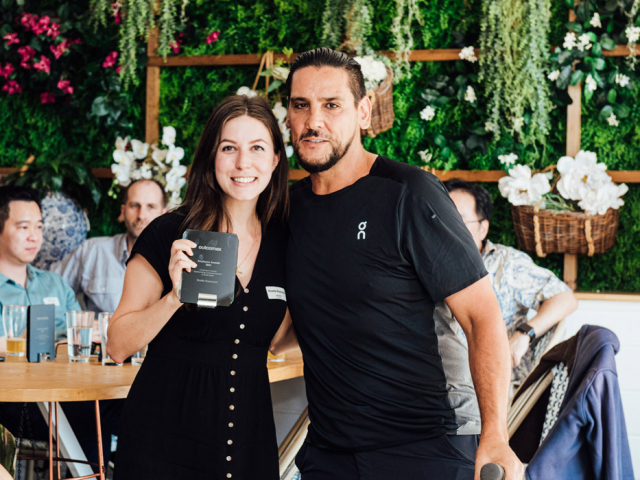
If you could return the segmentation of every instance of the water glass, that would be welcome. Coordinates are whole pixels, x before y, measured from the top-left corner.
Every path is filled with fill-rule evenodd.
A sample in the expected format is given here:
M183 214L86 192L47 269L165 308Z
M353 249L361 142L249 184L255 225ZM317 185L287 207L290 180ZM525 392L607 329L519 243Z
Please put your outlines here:
M98 316L99 331L100 335L101 347L102 365L113 365L122 366L122 363L117 363L108 355L106 347L108 338L107 333L108 328L111 318L113 314L109 312L100 312Z
M90 357L92 342L92 333L95 316L94 311L66 311L68 351L69 360L72 362L80 362L87 363Z
M26 352L27 307L20 305L4 305L2 311L2 317L6 338L7 355L12 356L25 356Z
M131 361L132 365L137 366L141 366L146 356L148 346L145 346L140 350L134 353L132 357L131 356Z

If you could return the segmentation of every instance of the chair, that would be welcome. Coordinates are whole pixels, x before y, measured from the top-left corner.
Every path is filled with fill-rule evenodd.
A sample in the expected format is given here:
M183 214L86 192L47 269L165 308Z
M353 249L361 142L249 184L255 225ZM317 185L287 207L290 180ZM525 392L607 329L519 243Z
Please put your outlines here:
M528 480L556 478L605 479L634 479L614 357L619 349L619 341L613 332L601 327L584 326L577 335L549 349L522 385L511 404L508 421L512 447L523 463L527 464L526 476Z

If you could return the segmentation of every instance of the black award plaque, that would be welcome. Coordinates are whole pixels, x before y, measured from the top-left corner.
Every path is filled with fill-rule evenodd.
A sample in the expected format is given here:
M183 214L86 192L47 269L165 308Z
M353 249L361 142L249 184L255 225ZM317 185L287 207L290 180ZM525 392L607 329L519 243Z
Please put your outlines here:
M42 354L48 354L50 361L55 359L55 305L32 305L28 307L27 318L27 332L26 355L29 362L40 362Z
M183 237L194 242L196 246L193 250L194 255L190 257L198 266L189 272L183 271L179 293L180 300L184 303L196 304L201 307L212 308L231 305L234 299L239 239L235 234L194 230L189 229L184 232Z

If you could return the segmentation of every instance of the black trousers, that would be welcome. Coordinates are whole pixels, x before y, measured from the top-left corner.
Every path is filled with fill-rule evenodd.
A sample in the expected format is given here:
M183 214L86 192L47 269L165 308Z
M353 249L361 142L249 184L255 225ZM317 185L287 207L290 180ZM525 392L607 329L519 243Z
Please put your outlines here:
M94 402L61 402L60 405L79 442L88 461L98 463L98 454ZM111 453L111 435L118 433L120 417L124 400L108 400L99 402L101 415L101 429L105 467L109 461ZM0 423L16 437L19 435L20 423L24 403L0 403ZM48 441L48 427L36 403L27 403L27 410L34 440ZM23 446L30 445L29 438L29 434L25 423L23 430ZM98 467L93 467L96 473Z
M353 453L324 449L305 443L296 457L296 464L302 473L302 480L467 480L474 480L475 457L480 435L464 435L454 436L444 435L439 437L403 445L363 452Z

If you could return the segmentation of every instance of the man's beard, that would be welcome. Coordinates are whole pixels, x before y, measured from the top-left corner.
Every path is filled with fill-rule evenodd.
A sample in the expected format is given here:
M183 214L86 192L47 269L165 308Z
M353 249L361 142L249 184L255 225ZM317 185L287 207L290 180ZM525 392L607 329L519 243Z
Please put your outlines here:
M310 137L325 138L315 130L309 130L301 136L297 142L293 145L297 160L304 170L312 174L327 171L337 164L344 156L349 149L353 139L350 140L342 150L340 150L339 146L331 144L332 150L328 156L326 161L322 163L311 163L308 161L301 155L299 147L300 143L305 139Z

